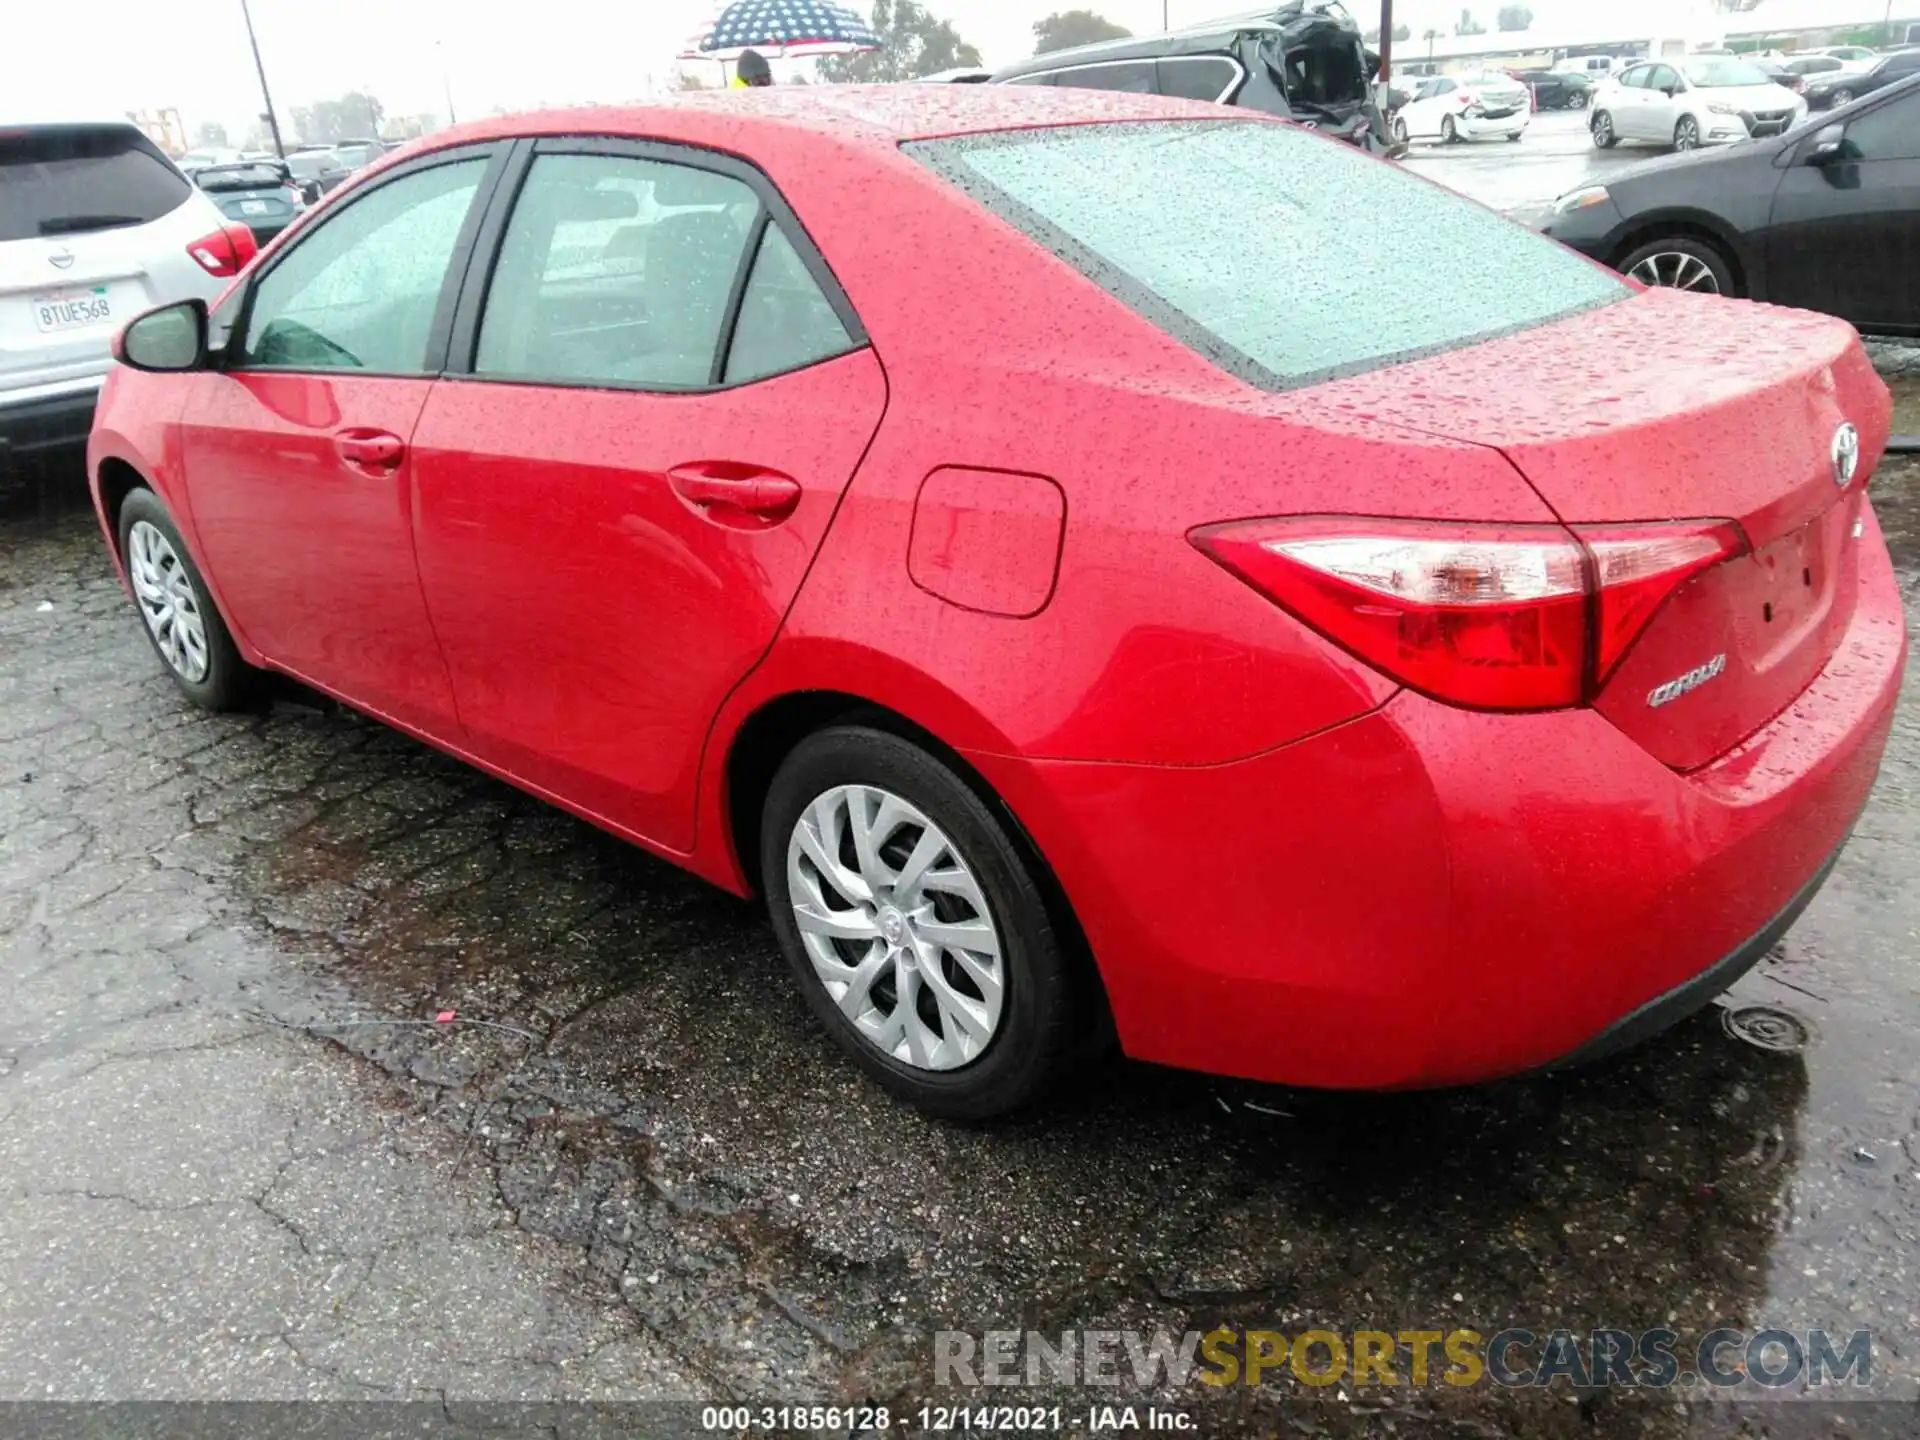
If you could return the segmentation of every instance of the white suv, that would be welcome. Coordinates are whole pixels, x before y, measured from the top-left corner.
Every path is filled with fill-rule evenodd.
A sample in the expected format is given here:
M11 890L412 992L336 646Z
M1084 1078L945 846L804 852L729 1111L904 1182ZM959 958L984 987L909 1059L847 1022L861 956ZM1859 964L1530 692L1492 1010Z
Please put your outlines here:
M110 365L109 343L117 328L147 309L196 296L212 301L256 251L251 232L222 215L140 130L125 122L0 127L0 477L26 453L83 440L89 431L97 391Z

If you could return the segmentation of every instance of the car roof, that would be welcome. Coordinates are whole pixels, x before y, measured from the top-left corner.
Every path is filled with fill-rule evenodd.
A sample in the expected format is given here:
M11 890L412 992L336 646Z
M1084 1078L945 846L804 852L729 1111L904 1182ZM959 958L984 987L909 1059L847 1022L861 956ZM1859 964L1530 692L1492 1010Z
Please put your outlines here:
M902 141L995 131L1108 121L1222 117L1219 107L1199 102L1120 92L992 85L796 85L680 93L638 106L567 108L494 117L446 129L389 153L382 163L460 144L522 136L591 134L672 141L723 148L736 143L760 143L811 136L849 147L893 152Z

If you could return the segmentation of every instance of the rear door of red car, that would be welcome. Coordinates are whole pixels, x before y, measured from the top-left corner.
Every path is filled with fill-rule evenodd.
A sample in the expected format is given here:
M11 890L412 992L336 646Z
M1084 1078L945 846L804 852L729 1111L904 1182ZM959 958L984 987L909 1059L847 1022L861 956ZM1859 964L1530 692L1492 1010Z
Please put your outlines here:
M428 156L363 190L280 250L250 285L220 367L201 375L181 417L181 443L190 507L203 556L237 629L270 661L396 720L443 734L453 726L452 693L422 598L413 556L410 495L416 477L407 445L444 356L462 265L507 148L467 147Z
M854 313L796 219L764 176L743 161L704 150L618 140L551 138L524 145L485 222L455 322L447 377L434 387L413 436L419 572L468 738L477 754L525 781L674 850L692 847L694 783L707 730L724 697L769 646L885 408L885 380Z

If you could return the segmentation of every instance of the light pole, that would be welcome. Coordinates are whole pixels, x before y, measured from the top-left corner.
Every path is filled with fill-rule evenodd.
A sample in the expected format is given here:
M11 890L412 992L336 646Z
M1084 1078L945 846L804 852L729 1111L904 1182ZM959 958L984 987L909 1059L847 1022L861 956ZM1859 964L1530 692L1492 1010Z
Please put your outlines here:
M268 123L274 144L276 155L284 160L285 153L281 135L267 83L247 0L240 0L241 7L249 38L250 45L265 105L265 117Z
M457 118L454 111L454 104L451 93L450 74L445 57L443 41L436 39L435 44L442 72L443 86L449 126L457 124Z

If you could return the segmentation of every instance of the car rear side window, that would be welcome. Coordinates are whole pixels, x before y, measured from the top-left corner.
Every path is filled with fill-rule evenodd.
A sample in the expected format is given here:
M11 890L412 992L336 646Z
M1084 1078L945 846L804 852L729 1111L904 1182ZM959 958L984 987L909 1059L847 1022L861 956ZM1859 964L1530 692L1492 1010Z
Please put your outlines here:
M144 135L127 126L48 126L0 133L0 241L75 234L145 224L172 212L190 196L191 187Z
M849 350L854 345L848 331L793 246L777 225L769 224L764 229L752 272L743 295L724 373L725 383L737 384L796 369Z
M761 211L752 187L734 177L691 166L623 156L562 154L537 156L520 191L488 290L474 368L480 376L667 389L702 388L713 383L716 357L734 287Z
M428 341L453 252L488 162L477 158L443 164L395 178L363 194L297 239L254 286L237 363L242 366L322 370L358 370L387 375L425 374Z
M1238 82L1241 72L1237 64L1223 57L1188 57L1161 59L1157 64L1159 94L1205 101L1218 101Z
M1157 93L1154 60L1147 59L1084 65L1061 71L1053 82L1060 87L1086 88L1145 94Z
M1633 293L1618 277L1480 206L1339 143L1281 124L1226 119L1071 126L908 143L906 149L1161 328L1233 373L1267 388L1288 388L1475 343L1625 299ZM1391 265L1356 230L1355 216L1393 217Z

